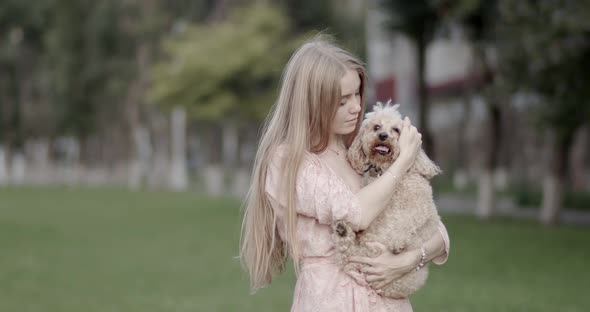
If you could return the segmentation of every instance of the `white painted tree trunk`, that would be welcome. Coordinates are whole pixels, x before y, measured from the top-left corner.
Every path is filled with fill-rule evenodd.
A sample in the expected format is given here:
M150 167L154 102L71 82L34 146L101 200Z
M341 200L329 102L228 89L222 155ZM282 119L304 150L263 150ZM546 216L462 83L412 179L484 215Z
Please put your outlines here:
M152 148L150 140L150 134L147 128L141 127L136 127L133 131L133 140L135 149L134 152L135 158L130 160L129 168L128 187L133 190L138 190L143 183L143 180L148 176L149 164L152 157Z
M509 182L509 178L508 173L506 169L502 167L498 167L495 171L493 176L494 182L494 189L498 191L504 191L508 188Z
M459 168L461 169L456 170L453 176L453 184L454 188L461 191L466 189L467 186L469 182L469 178L467 173L465 169Z
M8 176L6 162L6 158L4 148L1 144L0 147L0 185L4 185L8 183Z
M206 167L204 171L205 186L206 192L209 196L218 197L224 195L225 191L224 178L224 171L222 166L216 165L211 164Z
M557 221L560 208L559 206L562 202L563 194L563 186L561 182L554 176L549 174L545 176L543 183L543 194L542 205L541 209L540 220L543 224L548 225L555 224Z
M187 189L188 183L186 160L186 113L184 108L178 107L173 110L171 118L171 157L170 180L170 186L173 191L183 191Z
M478 200L476 210L476 215L481 219L488 219L492 216L495 204L495 194L493 174L491 171L483 169L480 175L478 183Z
M20 185L24 184L25 180L25 176L27 167L25 156L22 152L17 152L13 154L12 160L10 166L10 182L15 185Z
M27 172L28 179L31 183L41 185L46 185L51 183L51 165L49 159L49 139L40 138L42 139L28 140L26 144L25 143L27 158L31 160L29 173Z
M69 186L73 186L79 183L79 181L82 176L83 171L82 167L80 163L80 142L78 138L72 137L67 137L62 139L64 152L64 158L63 175L64 183Z

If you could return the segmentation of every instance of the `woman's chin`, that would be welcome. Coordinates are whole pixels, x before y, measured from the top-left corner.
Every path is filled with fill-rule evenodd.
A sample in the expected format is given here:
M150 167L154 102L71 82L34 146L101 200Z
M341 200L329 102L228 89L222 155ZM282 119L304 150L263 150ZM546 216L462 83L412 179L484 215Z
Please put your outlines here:
M353 126L351 127L343 128L336 132L339 135L348 135L353 133L356 127L357 126Z

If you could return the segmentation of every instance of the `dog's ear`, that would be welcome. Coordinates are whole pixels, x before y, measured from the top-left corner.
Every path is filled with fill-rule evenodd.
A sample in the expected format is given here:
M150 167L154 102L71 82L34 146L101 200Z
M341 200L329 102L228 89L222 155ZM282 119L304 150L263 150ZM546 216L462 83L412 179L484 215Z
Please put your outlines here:
M347 156L348 160L352 167L357 173L362 174L366 172L369 167L369 165L367 157L363 150L362 143L364 135L364 127L361 127L357 135L348 150Z
M421 148L412 167L411 166L410 172L415 172L423 176L428 179L429 179L443 172L426 154Z

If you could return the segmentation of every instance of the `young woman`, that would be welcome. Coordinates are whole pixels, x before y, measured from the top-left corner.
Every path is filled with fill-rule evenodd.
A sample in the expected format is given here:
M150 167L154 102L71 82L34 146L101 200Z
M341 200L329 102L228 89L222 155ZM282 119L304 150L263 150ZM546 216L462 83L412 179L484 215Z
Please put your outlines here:
M334 262L334 245L331 239L331 223L343 219L352 224L355 230L364 230L386 206L396 184L414 161L421 144L421 136L406 118L399 141L401 152L399 158L382 176L366 187L360 188L361 178L351 167L346 158L346 152L359 129L363 115L363 100L366 73L363 64L349 53L322 38L317 38L302 45L292 56L283 73L279 97L267 119L254 163L252 184L246 201L241 240L241 261L250 278L252 291L270 284L274 273L282 273L289 255L293 262L298 277L291 311L413 311L407 298L398 300L379 296L370 286L380 288L417 267L422 255L421 250L409 250L395 255L380 245L384 253L375 258L357 257L349 260L369 264L361 278L354 278L341 270ZM441 231L424 245L427 260L440 264L446 261L449 245L447 232L441 222Z

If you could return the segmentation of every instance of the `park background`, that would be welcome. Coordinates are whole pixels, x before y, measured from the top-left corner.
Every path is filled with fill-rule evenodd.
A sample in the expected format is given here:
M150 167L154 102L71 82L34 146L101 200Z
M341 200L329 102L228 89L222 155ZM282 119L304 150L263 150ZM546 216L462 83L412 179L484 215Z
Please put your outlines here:
M586 266L590 251L590 2L582 0L427 0L405 1L381 0L141 0L0 0L0 311L283 311L289 308L294 282L292 269L255 295L249 293L247 278L239 267L238 252L242 200L247 190L261 124L275 99L282 68L299 43L325 32L367 63L369 77L365 107L392 98L423 134L424 148L445 172L433 181L436 202L452 239L451 255L447 264L432 269L428 285L412 298L415 311L590 311L590 271Z

